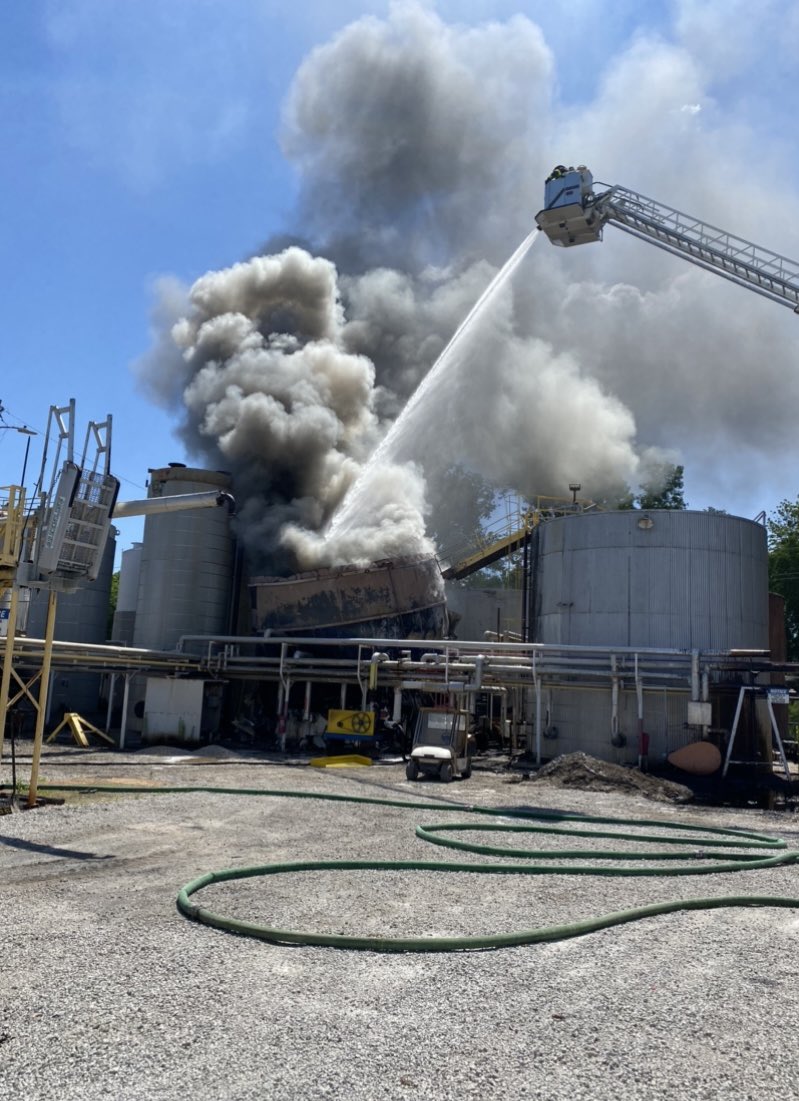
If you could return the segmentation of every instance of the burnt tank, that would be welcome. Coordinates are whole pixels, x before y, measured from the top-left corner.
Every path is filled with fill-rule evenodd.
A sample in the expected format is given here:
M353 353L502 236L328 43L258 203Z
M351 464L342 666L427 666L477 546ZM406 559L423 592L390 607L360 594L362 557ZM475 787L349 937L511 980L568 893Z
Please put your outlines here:
M314 570L286 578L254 577L249 582L254 629L260 634L342 638L433 639L444 637L447 627L446 604L440 568L435 557L421 555L378 561L366 567L346 566Z

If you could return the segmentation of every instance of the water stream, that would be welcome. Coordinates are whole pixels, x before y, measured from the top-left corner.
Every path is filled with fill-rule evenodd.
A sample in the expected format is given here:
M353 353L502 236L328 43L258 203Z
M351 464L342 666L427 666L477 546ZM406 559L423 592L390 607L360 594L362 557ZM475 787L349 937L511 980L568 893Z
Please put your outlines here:
M458 355L464 341L500 294L530 249L538 233L535 228L522 242L487 287L458 328L428 373L413 393L403 410L369 460L354 483L331 522L325 537L333 539L349 531L360 522L363 511L369 507L369 486L371 475L381 465L406 461L413 458L412 445L417 432L416 412L422 405L428 413L435 394L447 384L457 384L456 374L462 357Z

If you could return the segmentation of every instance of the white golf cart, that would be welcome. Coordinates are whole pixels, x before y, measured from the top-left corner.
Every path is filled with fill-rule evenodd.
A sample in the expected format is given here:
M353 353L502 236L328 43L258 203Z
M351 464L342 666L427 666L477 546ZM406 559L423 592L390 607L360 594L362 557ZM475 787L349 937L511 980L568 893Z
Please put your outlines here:
M472 766L471 762L474 739L469 732L471 717L469 712L449 709L422 708L417 719L412 748L406 767L406 777L413 782L422 774L437 775L442 782L449 782L455 777L467 780L471 774Z

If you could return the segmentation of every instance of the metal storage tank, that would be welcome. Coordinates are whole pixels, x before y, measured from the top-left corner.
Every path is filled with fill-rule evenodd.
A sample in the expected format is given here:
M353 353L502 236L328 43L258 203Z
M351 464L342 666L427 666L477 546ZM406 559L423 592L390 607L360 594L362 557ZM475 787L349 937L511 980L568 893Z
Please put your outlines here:
M228 509L221 507L148 515L145 519L133 642L136 647L173 650L182 634L227 634L233 567L233 540ZM191 468L172 463L167 468L150 469L149 498L215 490L226 492L230 491L231 479L228 473Z
M769 648L767 532L762 525L736 516L683 510L624 511L574 514L543 522L537 530L530 589L531 640L545 643L717 650Z
M530 640L553 645L712 651L736 649L765 650L769 648L769 614L766 528L752 521L728 515L678 510L625 511L567 515L542 522L533 534L529 597ZM628 672L619 682L615 705L611 686L577 689L567 684L552 684L543 690L543 751L546 758L581 750L599 758L631 764L637 761L639 723L635 682ZM701 727L689 726L690 675L669 680L649 679L644 673L641 727L649 737L649 760L660 764L668 753L700 737ZM711 704L718 724L720 703ZM720 687L710 685L711 701Z
M133 643L143 543L134 541L132 547L122 552L120 574L116 607L113 621L112 638L115 642L128 645Z
M107 642L109 629L110 593L116 546L116 529L110 528L97 580L72 593L61 593L58 597L54 636L56 640L100 644ZM53 676L48 701L48 713L54 717L62 710L75 711L85 716L91 716L99 707L100 674L59 670ZM30 607L26 632L29 637L43 638L46 628L48 593L43 590L31 590Z

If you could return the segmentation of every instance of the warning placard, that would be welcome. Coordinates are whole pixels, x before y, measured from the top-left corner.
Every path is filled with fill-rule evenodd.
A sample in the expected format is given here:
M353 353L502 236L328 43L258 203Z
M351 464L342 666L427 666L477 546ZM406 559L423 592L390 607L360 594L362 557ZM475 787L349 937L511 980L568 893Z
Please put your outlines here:
M373 737L375 732L375 713L371 711L337 710L329 710L326 733L333 736L355 737L362 738Z

